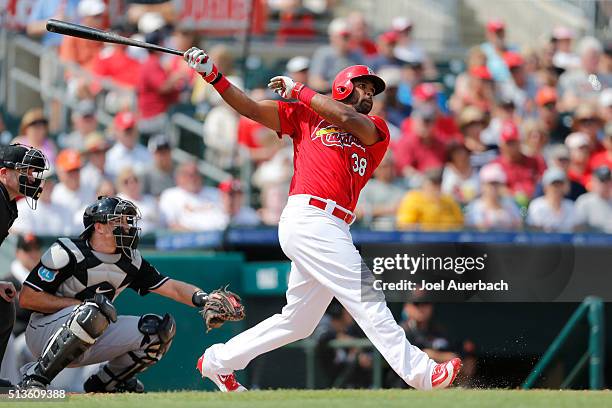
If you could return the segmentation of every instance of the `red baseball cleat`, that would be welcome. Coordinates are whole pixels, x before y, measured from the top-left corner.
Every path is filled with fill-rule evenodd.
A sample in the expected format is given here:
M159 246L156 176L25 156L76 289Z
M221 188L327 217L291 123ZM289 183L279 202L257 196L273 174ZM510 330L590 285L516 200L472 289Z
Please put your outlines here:
M222 392L239 392L246 391L248 390L237 381L234 374L223 375L219 374L214 374L211 376L204 374L203 369L204 354L198 359L197 366L197 370L199 371L203 378L206 377L213 381Z
M451 360L444 363L436 364L433 370L432 377L432 389L441 389L449 387L455 379L462 366L462 362L459 358L455 358Z

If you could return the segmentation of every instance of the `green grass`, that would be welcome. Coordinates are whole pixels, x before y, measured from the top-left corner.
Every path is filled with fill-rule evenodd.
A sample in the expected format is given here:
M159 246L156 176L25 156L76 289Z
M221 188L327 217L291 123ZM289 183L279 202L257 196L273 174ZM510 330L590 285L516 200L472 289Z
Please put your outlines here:
M581 407L597 408L602 407L612 407L612 391L565 391L543 390L522 391L516 390L468 390L455 389L429 392L406 390L331 390L311 391L291 390L257 391L235 394L224 394L217 392L179 392L138 394L94 395L72 395L65 401L8 403L0 398L0 405L39 408L47 407L102 408L192 408L259 408L263 407L284 408L300 408L304 407L323 408L360 408L364 407L381 408L393 407L412 408L437 408L441 407L456 408L492 407L497 408L546 407L544 408Z

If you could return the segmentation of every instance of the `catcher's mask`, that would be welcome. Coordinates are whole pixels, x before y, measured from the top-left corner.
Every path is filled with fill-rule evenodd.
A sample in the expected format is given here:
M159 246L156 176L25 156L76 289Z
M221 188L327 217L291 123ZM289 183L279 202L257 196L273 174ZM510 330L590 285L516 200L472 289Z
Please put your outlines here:
M130 201L118 197L100 196L97 201L86 208L83 217L83 221L85 229L80 237L87 240L93 232L93 228L94 223L110 224L114 227L113 232L117 248L122 251L125 255L131 258L132 254L132 250L138 248L140 228L137 223L141 218L138 208Z
M49 164L45 155L38 149L22 144L11 144L0 149L0 166L12 169L18 173L19 193L24 196L29 207L36 210L38 200L43 189L44 181L44 172L49 170Z

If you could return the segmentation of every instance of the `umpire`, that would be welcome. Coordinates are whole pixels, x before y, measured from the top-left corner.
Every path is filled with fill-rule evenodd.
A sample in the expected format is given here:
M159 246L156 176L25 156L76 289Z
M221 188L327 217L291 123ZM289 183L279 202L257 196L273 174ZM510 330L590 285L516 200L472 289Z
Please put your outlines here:
M4 241L10 228L18 215L16 199L24 197L31 209L36 209L36 203L42 191L43 185L43 172L49 168L46 156L39 150L19 143L0 147L0 244ZM15 286L10 282L0 280L0 368L7 344L10 337L15 320L15 307L13 301L17 294ZM8 387L12 386L9 381L0 379L0 387Z

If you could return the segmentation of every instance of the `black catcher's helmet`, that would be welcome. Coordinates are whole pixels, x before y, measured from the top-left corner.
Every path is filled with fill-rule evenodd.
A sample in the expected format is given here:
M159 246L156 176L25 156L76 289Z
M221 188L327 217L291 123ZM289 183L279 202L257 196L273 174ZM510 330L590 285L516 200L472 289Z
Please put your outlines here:
M84 212L83 217L83 222L85 229L80 237L87 240L93 232L93 225L96 223L108 224L106 223L115 223L114 233L117 248L122 250L129 257L131 257L131 251L137 248L139 240L139 233L140 229L137 224L141 217L139 210L132 202L118 197L100 196L97 201L87 207Z
M50 169L46 156L38 149L25 145L16 143L6 146L0 147L0 167L4 167L12 169L19 173L19 192L24 195L30 208L35 209L39 197L42 192L43 186L44 172Z

